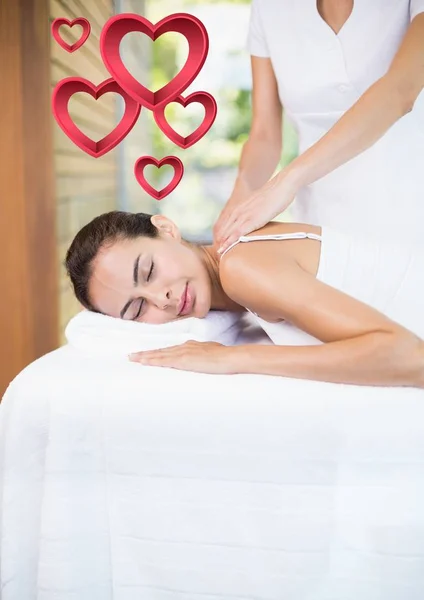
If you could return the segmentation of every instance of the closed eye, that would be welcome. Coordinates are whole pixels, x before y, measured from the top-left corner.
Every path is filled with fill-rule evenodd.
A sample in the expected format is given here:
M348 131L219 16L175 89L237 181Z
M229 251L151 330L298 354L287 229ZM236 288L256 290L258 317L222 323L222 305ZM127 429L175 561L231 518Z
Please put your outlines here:
M139 309L136 315L133 320L135 320L140 316L143 305L144 304L144 300L143 299L140 303ZM154 269L154 262L152 261L151 269L147 278L147 281L149 281L153 273Z
M147 278L147 280L148 282L153 273L154 269L154 262L152 261L151 269L150 270L149 274Z

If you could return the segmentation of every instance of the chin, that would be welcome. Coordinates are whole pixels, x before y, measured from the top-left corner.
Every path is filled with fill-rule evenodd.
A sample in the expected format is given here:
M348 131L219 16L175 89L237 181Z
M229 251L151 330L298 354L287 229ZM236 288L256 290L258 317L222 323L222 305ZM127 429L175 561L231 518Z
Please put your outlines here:
M195 306L194 306L192 310L187 316L187 317L198 318L203 318L208 314L209 310L201 301L200 303L198 298L196 298Z
M198 315L198 318L205 318L212 309L210 304L209 302L197 308L199 309L198 310L194 312L200 313Z

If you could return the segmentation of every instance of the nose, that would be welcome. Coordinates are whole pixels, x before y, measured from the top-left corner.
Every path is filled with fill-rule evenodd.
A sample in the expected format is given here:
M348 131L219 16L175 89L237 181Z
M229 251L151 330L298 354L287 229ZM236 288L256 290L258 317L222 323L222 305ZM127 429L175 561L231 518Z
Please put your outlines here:
M164 310L165 310L169 307L171 295L170 291L165 292L163 291L158 291L154 296L152 299L154 303L159 309Z

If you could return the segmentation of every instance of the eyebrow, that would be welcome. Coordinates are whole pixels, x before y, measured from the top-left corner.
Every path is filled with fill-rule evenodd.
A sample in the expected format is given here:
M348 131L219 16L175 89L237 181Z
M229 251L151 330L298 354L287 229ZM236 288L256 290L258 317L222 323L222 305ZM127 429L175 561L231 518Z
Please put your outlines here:
M133 278L134 288L138 285L139 265L141 254L136 257L136 258L134 262L133 274ZM130 299L125 305L121 311L120 316L122 319L134 299Z

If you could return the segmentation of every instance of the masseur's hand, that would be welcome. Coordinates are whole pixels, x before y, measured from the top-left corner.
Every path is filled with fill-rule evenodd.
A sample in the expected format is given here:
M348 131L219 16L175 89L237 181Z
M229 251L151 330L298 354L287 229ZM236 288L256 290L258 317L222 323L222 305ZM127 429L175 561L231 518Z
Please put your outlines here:
M235 362L231 360L231 348L216 342L199 342L191 340L183 344L162 349L138 352L130 355L130 360L144 365L173 368L180 370L190 371L213 374L233 374L237 372Z
M240 237L260 228L276 217L290 206L297 192L297 188L292 179L283 170L270 180L262 187L237 204L229 206L230 210L223 212L214 229L214 243L218 248L218 252L222 252Z
M229 219L235 210L244 203L251 197L253 190L248 187L242 180L238 180L229 199L227 201L218 218L213 227L213 234L215 245L221 240L221 234Z

